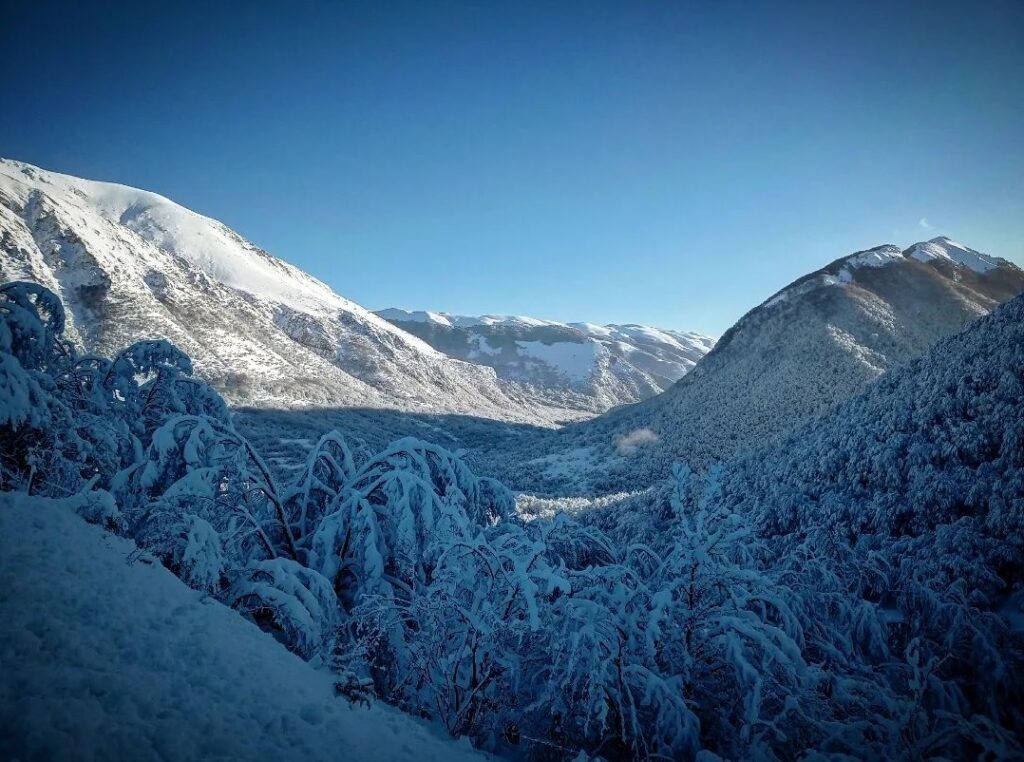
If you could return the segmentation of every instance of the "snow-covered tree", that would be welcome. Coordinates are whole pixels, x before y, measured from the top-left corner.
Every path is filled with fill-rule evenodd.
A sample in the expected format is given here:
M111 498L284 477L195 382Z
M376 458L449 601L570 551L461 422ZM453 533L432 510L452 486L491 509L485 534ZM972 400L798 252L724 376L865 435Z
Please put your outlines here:
M316 572L290 559L279 558L251 562L243 569L237 571L227 597L230 604L280 639L288 648L306 659L327 654L333 643L338 607L337 600L328 581Z
M322 436L310 452L303 467L290 485L283 491L282 500L291 530L302 553L326 515L334 509L339 496L347 484L355 476L356 466L352 451L346 441L339 433L332 431Z
M252 559L274 558L280 555L293 560L296 556L295 545L277 489L268 468L248 443L230 427L205 416L175 415L155 431L144 460L119 474L115 490L133 531L144 537L155 536L146 526L155 523L174 527L191 514L202 518L220 535L228 562L240 569ZM158 533L165 537L174 536L173 531Z

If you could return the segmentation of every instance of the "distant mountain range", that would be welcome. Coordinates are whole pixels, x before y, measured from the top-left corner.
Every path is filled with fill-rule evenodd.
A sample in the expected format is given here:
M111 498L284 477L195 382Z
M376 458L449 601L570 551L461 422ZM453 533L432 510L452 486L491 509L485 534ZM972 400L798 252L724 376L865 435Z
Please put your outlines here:
M389 308L375 313L452 358L492 367L500 379L526 385L559 406L598 413L622 404L636 402L662 392L688 372L714 346L714 339L704 335L633 324L564 323L521 316L459 316L446 313Z

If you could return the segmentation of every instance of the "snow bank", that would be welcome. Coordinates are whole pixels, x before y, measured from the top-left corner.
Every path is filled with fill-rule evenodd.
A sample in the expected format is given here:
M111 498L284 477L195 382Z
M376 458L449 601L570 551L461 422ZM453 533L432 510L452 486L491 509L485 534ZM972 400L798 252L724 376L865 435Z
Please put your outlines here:
M162 567L140 561L134 544L85 523L61 502L0 493L0 746L6 759L144 760L241 759L290 760L462 760L485 758L464 744L442 737L431 728L386 706L354 707L334 695L331 675L311 667L231 610L187 588Z

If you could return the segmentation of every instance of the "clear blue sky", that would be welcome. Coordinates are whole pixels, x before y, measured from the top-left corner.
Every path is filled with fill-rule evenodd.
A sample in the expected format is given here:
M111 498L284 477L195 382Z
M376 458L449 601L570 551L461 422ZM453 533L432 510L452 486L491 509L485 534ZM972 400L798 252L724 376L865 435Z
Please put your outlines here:
M320 4L88 2L60 5L0 0L0 154L77 175L151 189L223 222L368 307L402 306L465 313L518 313L565 320L637 322L720 333L749 308L796 277L846 253L887 242L904 245L943 233L982 250L1024 263L1024 3L1010 0L969 3L527 2Z

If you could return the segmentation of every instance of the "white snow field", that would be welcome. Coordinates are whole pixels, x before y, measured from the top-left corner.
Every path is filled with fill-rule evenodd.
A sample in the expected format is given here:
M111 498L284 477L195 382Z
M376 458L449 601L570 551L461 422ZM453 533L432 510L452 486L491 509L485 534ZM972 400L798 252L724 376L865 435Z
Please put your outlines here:
M0 758L10 760L310 760L465 760L486 758L463 741L451 740L432 728L385 706L355 707L334 695L331 675L303 662L238 614L185 586L161 565L140 561L134 544L83 521L65 502L0 493Z

